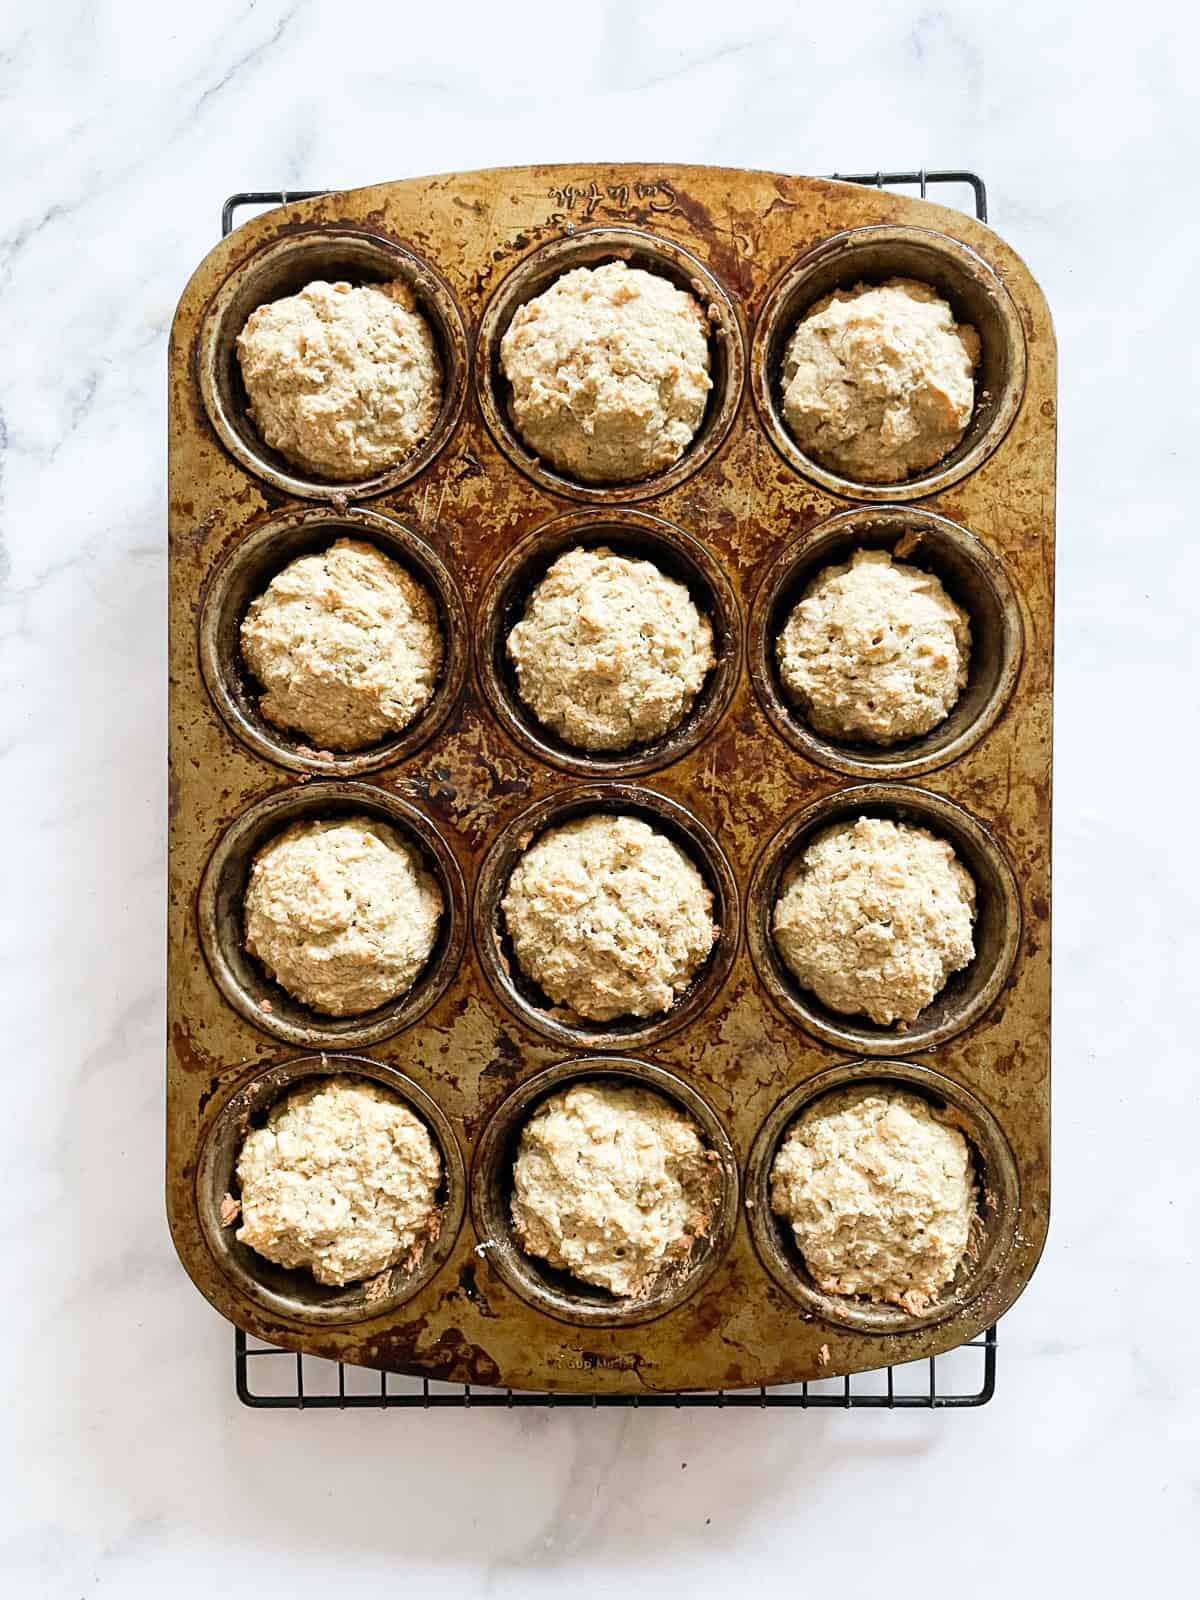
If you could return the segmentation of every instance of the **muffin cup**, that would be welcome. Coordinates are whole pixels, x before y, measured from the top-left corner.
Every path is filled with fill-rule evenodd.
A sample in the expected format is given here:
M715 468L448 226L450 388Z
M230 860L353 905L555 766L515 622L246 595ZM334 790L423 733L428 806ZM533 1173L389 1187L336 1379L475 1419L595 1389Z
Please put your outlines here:
M865 1333L898 1334L934 1326L963 1310L995 1285L1017 1233L1021 1199L1015 1160L998 1122L967 1088L917 1063L889 1059L856 1063L831 1069L795 1088L776 1105L757 1135L747 1163L745 1202L756 1251L773 1280L809 1314L833 1325ZM820 1099L845 1088L868 1085L914 1093L928 1101L962 1132L970 1146L978 1188L978 1218L966 1258L951 1281L923 1312L913 1314L891 1304L878 1304L860 1296L830 1294L818 1287L807 1269L790 1224L771 1208L771 1169L783 1139L801 1113Z
M1005 709L1019 673L1023 650L1023 629L1018 601L1001 564L969 532L943 517L922 509L883 508L846 511L828 519L796 544L783 550L765 577L752 607L748 643L749 669L759 701L777 732L809 759L840 772L861 777L911 778L960 759L993 727ZM968 681L949 715L924 735L886 747L819 734L806 720L804 711L782 682L776 644L792 610L811 581L827 566L846 563L857 550L881 550L940 579L949 595L969 614L972 646Z
M1020 409L1025 389L1026 349L1020 317L1004 285L983 259L962 242L931 230L907 226L871 225L836 234L796 261L771 287L758 318L751 347L751 388L764 428L785 460L808 479L845 498L879 501L911 500L938 492L977 469L1000 444ZM894 277L908 277L932 286L950 305L958 322L973 325L980 337L981 351L975 378L975 407L960 443L934 466L899 483L864 483L822 466L801 448L785 422L782 407L782 373L785 348L798 322L815 303L836 289L847 290L861 282L879 284Z
M324 775L352 776L404 761L434 736L458 703L467 672L469 652L467 615L460 590L440 556L423 539L402 524L369 510L315 510L292 511L263 523L238 541L216 570L204 594L199 621L199 654L206 687L229 730L255 753L291 770ZM260 712L261 691L241 655L240 628L248 608L277 574L297 558L323 551L344 537L365 542L397 562L428 590L436 605L445 648L439 677L430 700L406 728L361 750L336 752L319 749L302 734L277 727Z
M977 819L940 795L922 789L880 783L838 790L789 820L763 850L753 868L747 903L747 935L751 956L763 986L781 1011L816 1038L855 1053L888 1057L901 1048L906 1054L930 1049L973 1025L990 1009L1008 978L1019 946L1021 930L1020 897L1013 870L995 840ZM864 1017L838 1014L801 986L784 962L773 934L774 909L790 867L816 835L836 822L857 820L861 815L917 825L950 843L975 883L977 896L974 929L975 956L967 968L952 974L941 991L911 1025L882 1026Z
M485 976L505 1006L528 1027L559 1044L596 1050L643 1047L662 1039L695 1019L721 988L733 964L739 932L738 890L732 869L712 834L689 809L665 796L636 785L613 784L583 786L548 797L518 816L496 839L482 862L475 891L474 924L476 947ZM501 902L518 861L541 834L573 819L599 813L634 815L675 841L697 868L713 896L713 919L720 931L709 956L688 987L669 1010L654 1017L592 1022L559 1009L520 969L505 927Z
M679 1306L696 1292L718 1266L732 1239L738 1215L739 1177L733 1147L725 1127L707 1101L677 1075L641 1061L615 1056L579 1057L548 1068L525 1082L502 1103L482 1132L469 1180L472 1217L489 1265L515 1293L546 1315L581 1326L620 1326L648 1322ZM667 1268L649 1293L637 1299L621 1299L527 1253L518 1243L511 1216L513 1169L521 1131L536 1108L549 1094L576 1082L599 1080L643 1087L672 1102L696 1121L707 1145L718 1157L721 1177L710 1232L694 1244L688 1261Z
M277 1039L312 1048L341 1048L375 1043L412 1025L435 1003L453 979L465 947L467 918L465 885L455 857L431 821L401 798L364 783L316 782L278 791L251 806L221 835L205 867L197 899L198 932L210 971L224 998L243 1018ZM245 948L243 900L251 866L257 852L293 822L363 816L391 826L415 847L442 889L443 907L434 948L411 988L390 1002L360 1016L329 1017L307 1007L276 983Z
M300 227L258 249L231 272L213 296L200 327L194 359L204 408L220 442L243 467L284 493L302 498L343 500L379 494L410 480L430 464L454 431L465 400L469 363L469 340L461 311L447 284L429 264L398 243L370 232L332 224ZM361 479L334 481L313 476L267 445L251 421L235 343L249 316L261 306L296 293L317 280L348 282L357 287L400 281L407 283L433 334L442 367L443 399L429 436L387 470Z
M514 465L545 490L602 506L651 498L674 488L711 458L725 438L740 402L745 370L743 338L732 299L696 257L672 241L638 229L618 227L581 229L547 243L527 256L501 282L482 313L475 353L476 388L484 421L495 442ZM509 417L509 386L500 367L500 345L516 311L571 269L597 266L616 259L665 278L697 299L710 319L709 349L712 384L705 413L697 432L679 460L659 473L636 481L611 484L589 484L553 469L524 443Z
M411 1079L385 1063L354 1056L311 1055L270 1067L240 1087L222 1105L201 1146L196 1171L197 1209L204 1238L219 1268L242 1294L271 1316L283 1316L295 1322L324 1325L363 1321L388 1314L418 1293L447 1259L459 1234L465 1210L465 1167L452 1126L434 1101ZM340 1076L369 1080L390 1091L423 1121L442 1157L442 1179L438 1195L440 1222L436 1233L412 1265L398 1264L369 1281L337 1286L322 1285L306 1270L279 1267L236 1239L240 1217L231 1225L222 1225L221 1210L225 1195L238 1196L236 1166L244 1140L252 1129L263 1124L270 1109L294 1089L312 1080Z
M505 729L539 759L570 772L593 777L634 776L677 761L711 732L727 708L736 682L740 656L740 627L737 603L728 579L704 547L683 530L659 518L638 511L600 512L572 512L545 524L516 545L488 580L479 605L478 676L491 708ZM620 751L588 751L568 744L539 720L519 695L517 675L505 651L509 633L522 617L532 592L555 560L570 549L607 546L619 555L651 561L666 575L682 582L712 625L715 662L692 705L676 727L661 738Z

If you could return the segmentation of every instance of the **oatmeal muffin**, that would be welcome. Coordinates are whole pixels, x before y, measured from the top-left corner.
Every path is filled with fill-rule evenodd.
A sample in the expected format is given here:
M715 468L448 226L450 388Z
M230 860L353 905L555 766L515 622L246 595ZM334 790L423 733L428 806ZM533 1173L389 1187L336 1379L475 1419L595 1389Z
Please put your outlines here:
M320 1284L341 1285L369 1278L393 1265L413 1263L438 1230L441 1158L424 1123L392 1095L371 1081L334 1077L296 1089L270 1110L266 1125L248 1134L237 1161L242 1223L235 1237L260 1255L285 1268L306 1268Z
M968 615L950 599L937 577L893 559L886 550L859 550L846 565L833 565L820 572L792 611L778 639L777 650L781 678L816 731L834 738L860 740L884 746L925 734L945 718L956 703L968 679L971 639Z
M705 1144L694 1120L665 1098L644 1088L598 1081L576 1083L544 1100L523 1129L513 1170L512 1220L518 1241L527 1252L621 1298L638 1298L649 1292L667 1268L684 1265L696 1240L711 1229L719 1180L718 1158Z
M588 483L635 482L672 465L684 452L702 421L711 385L707 319L696 299L664 278L616 260L597 267L572 269L515 313L501 343L501 369L510 386L510 412L514 427L527 446L555 469Z
M799 446L824 467L866 484L897 482L936 465L962 439L974 408L974 375L981 347L974 327L956 324L951 307L928 284L896 277L879 286L861 284L818 301L800 321L785 350L782 379L784 417Z
M968 965L974 956L975 884L948 842L917 826L862 816L826 829L809 844L776 903L773 920L774 936L782 958L804 988L837 1013L868 1016L876 1024L911 1023L934 1000L952 973Z
M303 556L289 563L249 606L239 632L243 659L264 691L259 704L263 715L280 729L298 731L326 750L357 750L398 733L412 722L432 696L443 657L443 641L434 598L400 565L370 544L342 538L322 553Z
M968 1141L918 1095L872 1086L831 1093L804 1112L789 1130L775 1158L771 1175L771 1208L792 1227L797 1246L814 1281L825 1293L860 1296L919 1314L950 1283L967 1254L977 1210L977 1193Z
M442 368L433 335L408 286L401 282L362 287L316 280L296 294L255 309L237 338L237 352L252 421L266 443L303 471L337 482L371 477L393 466L428 437L441 408Z
M685 717L714 663L712 626L695 605L686 587L645 560L631 559L604 548L571 550L557 559L533 591L522 618L508 636L507 653L514 666L521 698L541 721L567 743L588 750L620 751L664 737Z
M557 1005L594 1022L627 1016L650 1017L668 1010L702 967L719 933L712 919L712 895L693 863L673 841L637 817L596 813L548 830L527 850L512 873L501 906L519 969Z
M290 995L320 1013L343 1017L371 1011L409 990L433 950L442 909L442 892L414 849L393 828L364 816L330 821L298 821L260 848L251 867L244 903L246 948Z

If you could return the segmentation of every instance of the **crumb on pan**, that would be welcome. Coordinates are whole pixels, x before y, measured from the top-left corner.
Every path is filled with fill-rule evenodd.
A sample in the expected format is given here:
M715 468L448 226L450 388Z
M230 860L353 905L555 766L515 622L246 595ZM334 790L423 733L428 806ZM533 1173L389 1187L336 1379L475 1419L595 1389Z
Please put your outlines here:
M364 1282L364 1295L368 1303L375 1303L387 1297L391 1288L392 1273L390 1269L385 1269ZM422 1247L417 1245L418 1254Z

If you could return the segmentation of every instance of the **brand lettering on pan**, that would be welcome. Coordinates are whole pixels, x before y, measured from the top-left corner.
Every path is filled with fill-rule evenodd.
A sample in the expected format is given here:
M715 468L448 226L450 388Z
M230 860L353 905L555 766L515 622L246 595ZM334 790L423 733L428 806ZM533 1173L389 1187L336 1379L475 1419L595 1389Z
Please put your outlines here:
M638 181L632 184L619 184L600 187L594 180L587 184L554 186L548 191L551 198L563 211L576 211L589 218L599 209L611 215L642 208L636 202L643 202L645 210L652 212L669 212L676 206L676 195L670 184L664 180Z
M557 1354L550 1355L548 1359L553 1366L581 1370L593 1370L599 1368L608 1370L627 1371L635 1370L638 1364L637 1357L630 1355L608 1355L595 1352L565 1350Z

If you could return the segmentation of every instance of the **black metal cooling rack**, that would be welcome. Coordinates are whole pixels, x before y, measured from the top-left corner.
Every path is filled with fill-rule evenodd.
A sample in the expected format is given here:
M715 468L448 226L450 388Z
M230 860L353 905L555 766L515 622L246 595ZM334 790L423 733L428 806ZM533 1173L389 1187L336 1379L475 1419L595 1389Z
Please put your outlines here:
M779 1387L713 1391L627 1394L566 1394L477 1387L380 1372L285 1350L253 1340L239 1330L235 1334L236 1392L243 1405L269 1409L403 1409L572 1407L576 1408L843 1409L931 1410L980 1407L991 1399L995 1388L997 1335L994 1327L957 1349L941 1356L861 1374Z
M286 1350L248 1337L235 1329L235 1375L238 1400L249 1407L269 1409L315 1409L573 1408L845 1409L928 1410L981 1407L993 1398L996 1383L997 1331L994 1326L959 1349L921 1361L860 1374L781 1387L725 1391L634 1394L563 1394L483 1388L380 1372ZM835 179L883 189L917 188L923 199L931 186L969 188L978 220L988 221L985 182L974 172L960 169L830 175ZM297 191L243 191L229 197L222 208L222 236L231 232L239 209L275 207L330 192L321 189Z

